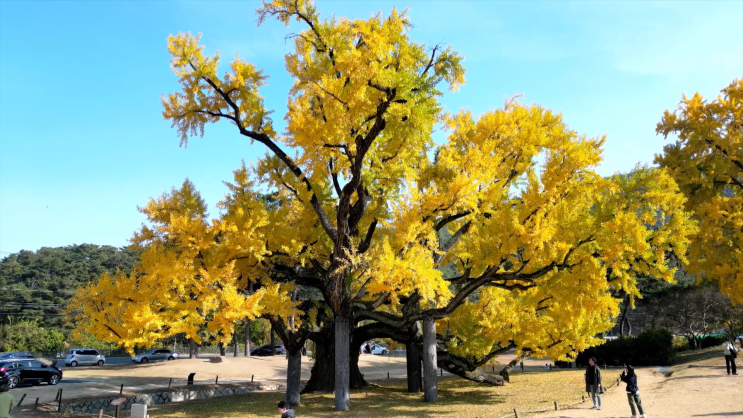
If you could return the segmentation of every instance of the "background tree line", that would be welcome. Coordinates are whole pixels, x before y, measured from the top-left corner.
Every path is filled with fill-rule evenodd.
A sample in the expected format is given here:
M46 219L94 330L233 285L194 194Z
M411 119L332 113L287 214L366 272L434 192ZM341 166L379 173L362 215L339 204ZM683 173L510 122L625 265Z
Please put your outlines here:
M113 350L117 345L101 341L88 334L71 335L75 325L65 313L68 304L77 289L91 281L95 281L104 273L114 274L118 271L129 273L139 261L140 250L134 247L118 248L106 245L84 244L76 244L62 247L43 247L36 251L23 250L0 259L0 352L17 351L28 351L38 353L55 353L70 345L107 350ZM267 344L271 339L269 322L263 320L248 323L250 343L257 345ZM161 341L171 346L174 341L181 346L187 345L186 338L182 336ZM246 324L237 326L237 333L244 336ZM242 339L238 344L244 344Z

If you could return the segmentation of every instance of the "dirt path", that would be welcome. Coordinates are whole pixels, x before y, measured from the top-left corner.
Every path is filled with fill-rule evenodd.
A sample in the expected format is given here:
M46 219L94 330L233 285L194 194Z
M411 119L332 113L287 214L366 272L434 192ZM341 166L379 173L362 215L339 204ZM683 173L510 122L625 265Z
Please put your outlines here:
M669 377L656 372L657 368L638 369L638 383L645 412L649 418L732 417L743 417L743 375L727 376L723 359L719 357L694 363L700 367L689 367L676 371ZM603 396L603 407L601 411L589 409L592 405L590 401L565 410L537 415L541 417L577 418L581 417L608 418L631 417L631 411L626 397L625 386L622 382L618 387ZM618 373L610 373L603 376L605 382L616 378Z

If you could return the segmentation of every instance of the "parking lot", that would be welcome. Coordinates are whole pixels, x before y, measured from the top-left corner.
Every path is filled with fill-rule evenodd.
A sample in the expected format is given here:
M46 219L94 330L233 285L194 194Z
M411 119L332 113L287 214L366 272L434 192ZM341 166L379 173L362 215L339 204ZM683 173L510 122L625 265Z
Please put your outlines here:
M107 358L107 364L103 366L85 366L71 367L63 365L63 360L57 361L63 372L63 379L58 385L52 386L45 383L37 386L22 385L12 390L17 401L26 393L24 404L34 403L38 396L40 403L53 402L60 388L64 399L111 396L118 394L123 383L125 392L140 392L167 388L172 378L172 387L186 386L189 373L195 373L195 384L214 384L218 376L220 383L250 382L252 376L255 381L286 381L286 360L285 356L265 357L224 357L222 363L210 363L208 355L195 359L181 359L173 361L163 361L144 364L133 364L130 358ZM391 377L402 377L406 374L405 358L380 356L361 355L360 366L367 379L379 379L386 378L389 371ZM303 356L301 377L304 381L310 377L311 360Z
M23 385L12 390L17 401L26 393L24 404L33 404L38 396L40 403L54 402L58 390L62 388L64 400L80 398L112 396L118 394L123 383L125 393L159 390L167 388L170 383L173 387L186 386L189 373L195 373L195 384L214 384L218 376L220 383L250 382L251 376L256 381L284 382L286 378L286 360L285 356L263 357L237 357L225 356L222 363L211 363L208 355L195 359L181 359L173 361L163 361L144 364L133 364L129 357L117 357L107 358L107 364L103 366L60 367L64 375L62 381L56 387L44 383L38 386ZM362 354L359 360L359 366L366 379L370 381L389 378L404 378L406 374L405 356L385 356ZM535 359L527 358L524 362L527 369L541 369L549 359ZM304 381L309 379L312 362L308 357L303 357L301 377ZM513 351L498 357L499 362L505 364L514 358ZM64 360L60 360L57 365L63 365Z

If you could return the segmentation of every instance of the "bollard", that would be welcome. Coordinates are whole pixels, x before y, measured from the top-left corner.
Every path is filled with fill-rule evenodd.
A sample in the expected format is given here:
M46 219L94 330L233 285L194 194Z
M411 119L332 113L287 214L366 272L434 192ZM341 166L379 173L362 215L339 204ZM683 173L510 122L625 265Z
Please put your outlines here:
M172 384L173 379L171 378L170 377L168 387L170 388Z
M557 401L554 401L554 406L556 411L559 410Z
M387 377L389 380L390 376L389 372L387 372L387 373Z
M115 406L115 418L119 417L121 405L126 402L126 398L122 397L111 401L110 406Z
M217 375L215 380L215 384L218 384L218 375Z
M194 383L194 377L196 373L190 373L188 377L188 380L187 385L193 385Z
M123 390L124 384L121 384L120 389L120 395L123 394Z
M16 407L20 407L21 404L27 395L28 394L24 394L16 406Z
M440 376L443 377L443 369L440 369Z

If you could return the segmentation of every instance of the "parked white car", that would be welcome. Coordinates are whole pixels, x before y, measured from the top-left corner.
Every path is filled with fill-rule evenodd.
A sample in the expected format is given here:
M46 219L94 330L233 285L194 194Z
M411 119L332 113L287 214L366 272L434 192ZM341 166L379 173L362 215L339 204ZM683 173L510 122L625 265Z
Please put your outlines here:
M175 360L180 356L177 352L166 349L154 349L142 354L139 354L132 358L132 361L136 363L148 363L149 361L166 360Z
M94 349L75 348L69 350L65 359L65 365L68 366L75 367L79 365L102 365L106 363L105 355L101 354L96 350Z
M389 351L387 347L380 345L376 345L372 348L371 353L373 355L386 355Z

